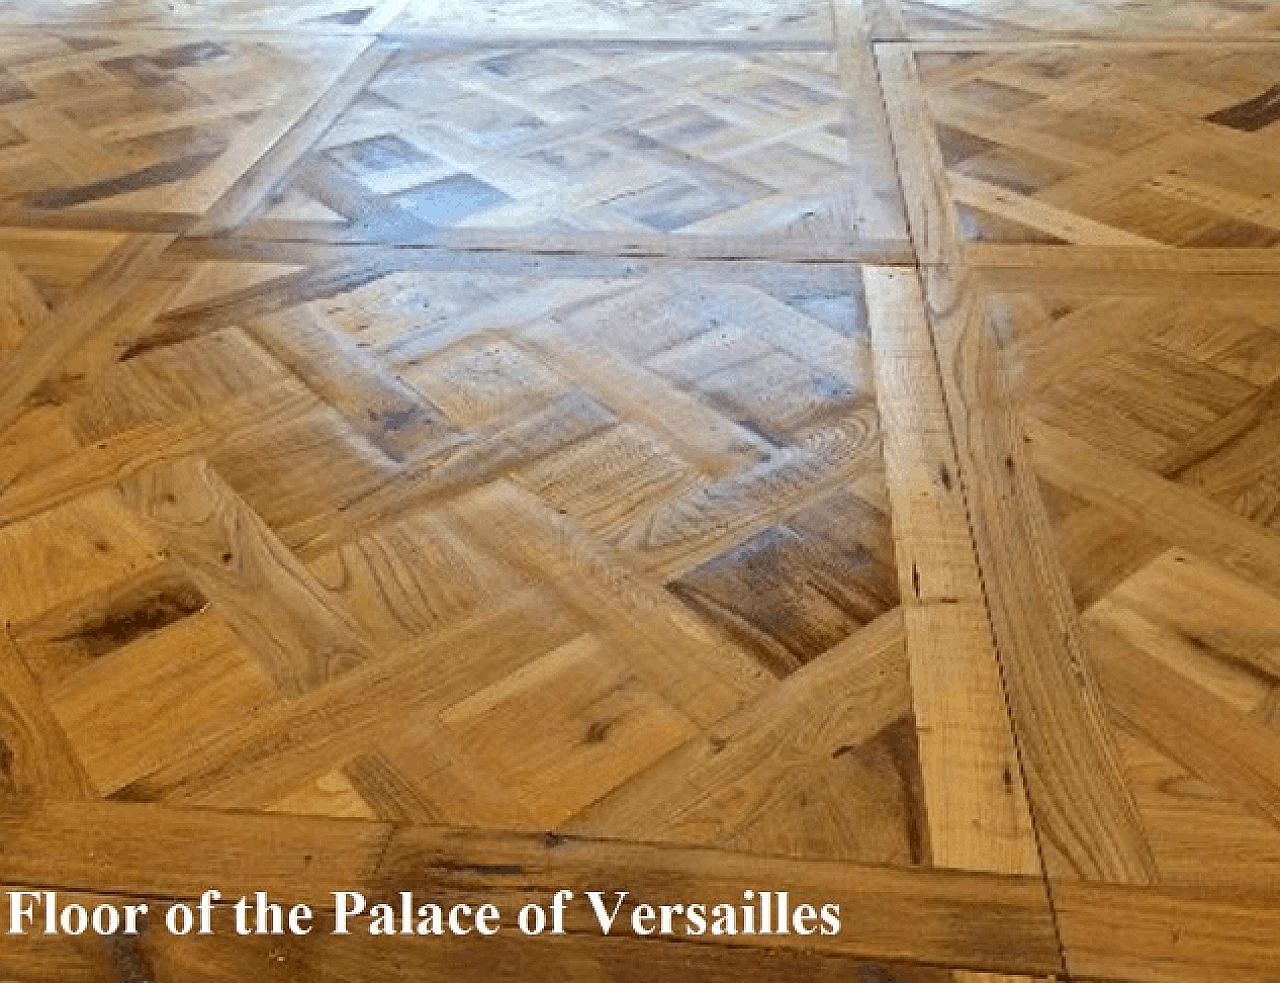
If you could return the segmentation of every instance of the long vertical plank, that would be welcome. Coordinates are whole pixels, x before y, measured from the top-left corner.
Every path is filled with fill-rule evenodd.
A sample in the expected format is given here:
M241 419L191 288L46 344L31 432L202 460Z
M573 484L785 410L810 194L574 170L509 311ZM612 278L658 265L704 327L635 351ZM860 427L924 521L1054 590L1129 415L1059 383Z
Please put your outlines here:
M1050 876L1142 884L1156 881L1155 865L1136 806L1124 782L1069 584L1058 556L1034 471L1027 462L1015 414L998 369L978 287L962 269L926 269L928 306L975 544L1034 812Z
M909 45L876 45L875 58L906 207L911 237L919 262L925 264L956 263L962 260L963 247L956 223L945 166L933 130L927 96L916 69L914 53Z
M913 240L922 263L928 316L982 581L1045 863L1051 876L1147 884L1156 880L1155 864L1134 802L1124 782L1066 576L1052 544L1051 531L996 362L993 337L988 331L977 285L961 264L962 251L941 154L933 136L926 96L909 46L887 44L876 51L895 148L905 190Z
M879 12L860 0L833 0L834 27L837 41L837 56L841 82L846 94L845 111L852 152L850 156L854 184L859 190L854 219L859 234L868 238L887 240L907 238L907 230L901 191L892 159L891 140L869 39Z
M940 866L1034 875L1041 873L1034 833L1004 697L997 658L986 611L940 382L924 315L923 301L915 271L867 268L864 275L876 370L876 389L884 436L887 486L892 504L895 547L904 604L912 690L934 862Z

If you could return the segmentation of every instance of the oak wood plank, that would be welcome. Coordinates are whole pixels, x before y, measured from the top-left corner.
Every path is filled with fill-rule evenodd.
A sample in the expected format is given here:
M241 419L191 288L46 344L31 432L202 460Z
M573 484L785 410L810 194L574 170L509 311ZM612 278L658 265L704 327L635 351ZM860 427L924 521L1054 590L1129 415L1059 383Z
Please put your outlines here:
M961 270L941 268L929 272L926 294L969 516L1033 810L1050 875L1149 884L1157 874L1137 809L1123 780L1070 588L1058 556L1033 470L1027 462L1011 402L996 364L994 340L987 327L979 292Z
M153 267L173 237L164 235L139 235L126 238L93 273L74 299L46 324L25 336L18 348L0 362L0 430L13 421L32 392L51 372L83 345L118 304L127 303L130 294Z
M1280 734L1234 710L1227 702L1101 624L1089 625L1090 650L1108 706L1139 734L1208 783L1280 828Z
M496 482L460 499L450 510L472 536L537 581L546 581L566 606L613 643L615 651L625 656L635 674L701 727L709 726L745 703L767 685L766 672L745 653L701 623L670 595L631 573L606 551L601 549L566 518L548 509L531 495L507 482Z
M279 687L294 696L330 680L375 655L351 616L208 464L198 458L187 458L139 473L122 485L130 504L187 570L203 593L221 609Z
M385 64L392 50L376 44L369 44L362 49L344 71L269 150L246 170L190 230L191 236L209 236L227 232L245 220L323 133Z
M21 799L54 798L71 801L96 798L93 787L71 748L62 729L41 695L38 688L6 630L0 630L0 807Z
M1057 949L1045 891L1037 879L981 874L768 858L700 849L432 827L392 826L361 821L223 813L115 803L97 806L49 804L33 810L0 811L0 866L10 883L59 885L61 889L188 899L212 886L234 897L257 890L328 909L332 890L363 890L377 897L408 889L430 897L485 896L510 913L531 899L544 903L557 889L575 890L629 890L633 900L684 901L697 898L734 903L750 886L786 885L793 898L807 897L840 905L843 930L836 936L695 936L687 942L717 951L728 942L762 952L786 950L1040 975L1056 972ZM600 935L588 905L580 904L566 918L569 937Z
M235 935L231 930L233 911L229 905L216 905L213 914L216 935L175 937L155 927L169 903L167 899L142 896L125 897L59 892L62 901L84 905L140 903L149 905L153 928L137 938L119 937L104 945L95 939L37 934L9 939L0 954L0 971L10 983L42 983L54 977L62 983L100 983L105 979L144 979L158 983L223 983L230 978L323 983L367 979L401 983L481 978L499 983L636 983L647 978L673 983L793 983L797 980L831 983L864 978L889 978L898 983L946 983L945 969L820 953L775 950L764 957L748 947L692 947L681 942L623 937L600 939L585 935L528 938L511 932L482 939L329 934L335 922L330 912L317 912L312 934L304 938ZM29 886L0 884L0 892L36 889Z
M227 808L262 808L283 798L297 786L384 742L410 736L431 741L441 712L575 636L579 629L561 613L545 610L545 597L523 590L485 612L462 621L454 627L376 658L324 687L292 701L279 702L244 725L190 751L128 787L122 795L133 800L156 800ZM466 661L454 657L459 650L467 653Z
M715 725L711 734L691 740L636 777L584 809L566 827L588 835L706 844L726 842L757 815L787 776L806 767L815 757L824 760L856 749L910 710L902 614L895 608L768 690L755 702Z
M962 260L962 244L951 201L945 166L935 137L927 97L914 62L915 55L909 45L876 45L875 57L906 206L912 241L919 263L953 263Z
M1275 593L1280 593L1280 539L1228 509L1204 498L1193 490L1135 466L1116 455L1095 448L1073 436L1042 422L1029 421L1026 427L1026 445L1035 470L1055 484L1157 535L1221 564Z
M1040 863L970 532L961 480L918 281L913 273L864 269L877 374L877 394L884 431L886 467L911 666L911 692L919 736L933 859L939 866L1037 875Z
M1280 976L1280 909L1267 896L1171 889L1158 890L1085 883L1059 883L1054 890L1055 909L1072 979L1123 980L1138 983L1202 983L1207 979L1229 979L1236 983L1276 983Z

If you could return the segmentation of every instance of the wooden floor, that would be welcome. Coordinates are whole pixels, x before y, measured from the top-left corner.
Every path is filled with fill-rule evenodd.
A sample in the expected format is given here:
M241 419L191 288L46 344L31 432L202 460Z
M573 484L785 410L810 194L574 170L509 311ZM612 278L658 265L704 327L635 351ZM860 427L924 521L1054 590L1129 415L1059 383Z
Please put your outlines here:
M0 0L0 889L57 889L65 899L192 899L208 888L332 906L332 890L495 900L507 911L557 890L629 890L636 901L736 901L749 888L842 905L839 936L600 937L582 904L565 938L175 937L154 926L137 938L0 936L0 981L858 981L862 983L1274 983L1280 979L1280 4L1271 0L221 0Z

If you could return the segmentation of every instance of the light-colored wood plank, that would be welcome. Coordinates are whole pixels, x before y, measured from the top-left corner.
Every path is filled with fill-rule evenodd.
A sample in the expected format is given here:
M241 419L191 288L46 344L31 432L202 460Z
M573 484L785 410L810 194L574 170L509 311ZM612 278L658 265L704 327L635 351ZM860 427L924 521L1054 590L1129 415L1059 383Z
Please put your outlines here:
M1228 703L1100 624L1089 632L1090 648L1108 706L1132 728L1192 772L1275 825L1280 827L1280 735L1236 712Z
M306 568L204 460L189 458L137 474L124 485L126 498L151 531L184 566L205 595L218 605L278 687L295 696L338 676L374 656L372 648L357 630L355 620L339 601L322 588Z
M1050 875L1148 884L1157 876L1138 813L1122 777L1072 596L1053 542L1047 518L1024 451L1012 405L996 366L994 348L977 291L961 271L945 267L929 276L926 294L967 506L1032 807Z
M1025 442L1035 470L1056 484L1169 541L1176 542L1255 581L1275 593L1280 591L1280 540L1228 510L1178 484L1129 464L1119 457L1090 447L1087 443L1046 424L1028 422Z
M864 271L876 368L899 576L903 589L913 706L918 730L933 858L939 866L1035 875L1040 872L1039 857L982 590L944 397L916 273L868 268Z
M901 612L895 611L885 615L771 689L755 703L719 723L710 735L690 741L637 777L588 807L569 823L571 829L594 835L691 843L726 843L743 830L779 793L789 776L817 761L825 761L856 749L910 711Z
M961 241L950 199L943 160L935 138L926 94L915 65L913 52L908 45L876 45L875 56L909 222L911 237L919 263L955 263L961 260Z

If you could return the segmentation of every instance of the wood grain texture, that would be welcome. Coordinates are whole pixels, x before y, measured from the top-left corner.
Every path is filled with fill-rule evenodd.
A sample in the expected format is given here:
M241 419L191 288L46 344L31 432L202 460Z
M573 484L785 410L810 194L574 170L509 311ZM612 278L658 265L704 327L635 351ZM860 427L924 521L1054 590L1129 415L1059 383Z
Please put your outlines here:
M855 254L905 245L905 228L872 77L858 62L841 78L833 53L820 46L741 49L726 41L712 63L701 45L583 42L543 50L521 47L442 48L405 37L362 58L328 99L223 200L199 231L229 231L253 237L345 242L425 242L455 246L542 249L572 228L574 248L615 252L637 248L666 251L686 239L707 254L734 256L742 241L775 243L793 257ZM857 94L852 104L844 100L846 86ZM850 116L847 105L869 108Z
M1170 893L1152 894L1151 916L1115 914L1114 928L1104 928L1106 915L1082 931L1075 878L1051 875L1069 971L1083 978L1190 979L1239 955L1241 968L1222 971L1246 978L1273 976L1269 957L1238 948L1209 901L1259 905L1266 919L1277 844L1271 801L1274 724L1270 711L1277 673L1268 641L1277 598L1267 497L1271 462L1265 449L1273 422L1274 282L1271 278L1207 272L1186 277L1161 271L1135 278L1123 270L1080 276L1076 270L1038 267L1016 272L971 270L973 317L986 330L992 360L1018 435L1013 461L1033 475L1043 542L1055 551L1066 575L1086 660L1104 713L1099 722L1142 823L1155 875ZM1206 911L1183 917L1177 906L1204 901ZM1015 711L1016 734L1024 751L1030 746Z
M68 800L94 797L92 787L59 726L40 696L37 686L6 633L0 637L0 743L3 747L3 768L0 772L0 801L9 806L21 800L42 798Z
M1000 669L984 603L946 405L915 272L865 271L881 413L884 420L887 479L893 512L900 581L911 586L904 592L907 642L911 657L912 697L920 739L933 856L943 866L1036 875L1040 866L1023 780L1007 713Z
M1055 889L1055 901L1072 975L1087 979L1125 979L1139 981L1191 981L1204 979L1204 974L1226 973L1246 983L1270 983L1277 978L1275 936L1269 928L1277 919L1276 907L1264 897L1203 895L1191 890L1140 890L1106 885L1064 884Z
M1116 253L1191 250L1202 263L1218 248L1237 253L1223 262L1247 261L1248 250L1267 251L1280 242L1275 208L1271 205L1274 141L1264 135L1275 119L1269 47L1222 42L1211 49L1174 42L1115 47L1084 41L1058 45L906 44L881 47L878 55L905 187L918 189L908 194L916 243L930 261L946 258L937 251L939 223L958 234L956 256L980 264L992 250L1017 248L1029 260L1079 246Z
M885 9L880 18L881 27L878 38L949 41L982 38L1022 44L1062 37L1138 40L1154 38L1180 38L1185 39L1265 37L1279 29L1275 5L1268 0L1249 0L1245 3L1175 0L1152 7L1138 3L1110 3L1097 0L1033 0L1024 3L1011 0L876 0Z
M1278 9L1273 0L1032 0L368 0L0 0L0 883L165 902L216 885L321 901L335 888L494 896L510 907L561 886L736 899L747 889L819 893L847 908L838 938L600 939L578 911L568 938L412 946L406 940L40 939L0 941L4 980L208 979L853 980L869 983L1276 980L1272 925L1280 860L1280 278Z
M1048 522L1023 451L1011 405L994 360L995 346L972 286L953 270L943 270L929 282L927 292L939 359L986 596L1020 742L1032 806L1036 814L1049 868L1060 875L1137 883L1151 882L1156 873L1138 812L1123 781L1068 584L1048 532Z
M17 883L58 883L71 890L87 880L115 893L177 898L192 897L210 885L234 896L259 889L328 909L334 890L362 889L379 898L404 889L439 897L486 894L508 911L565 886L577 893L626 878L637 894L659 903L683 897L739 897L742 883L785 882L799 895L831 898L849 915L849 929L825 943L794 935L738 937L739 942L756 948L827 952L854 957L956 965L993 964L1014 972L1051 973L1057 957L1052 924L1041 885L1035 879L762 858L707 850L604 842L564 837L526 836L297 817L242 816L145 806L105 805L93 816L85 808L49 806L36 813L7 813L0 820L5 833L0 856ZM570 936L600 934L588 906L573 909L565 923ZM91 851L97 862L85 863L83 851Z

